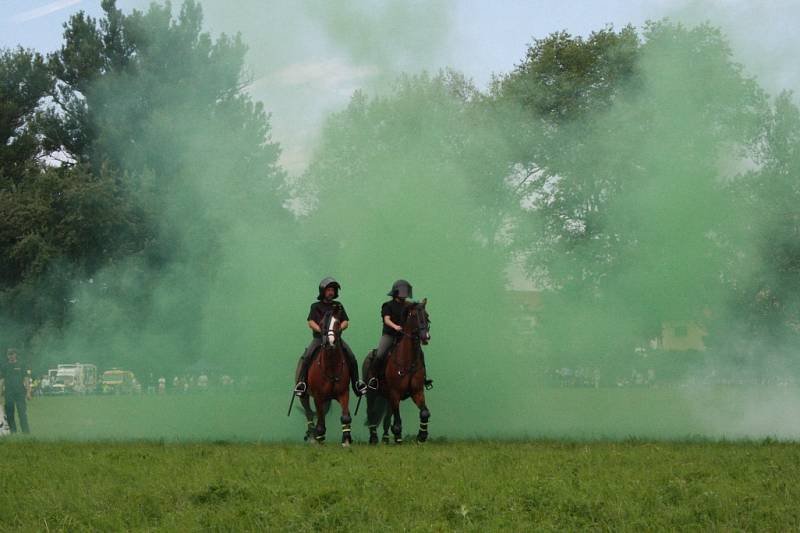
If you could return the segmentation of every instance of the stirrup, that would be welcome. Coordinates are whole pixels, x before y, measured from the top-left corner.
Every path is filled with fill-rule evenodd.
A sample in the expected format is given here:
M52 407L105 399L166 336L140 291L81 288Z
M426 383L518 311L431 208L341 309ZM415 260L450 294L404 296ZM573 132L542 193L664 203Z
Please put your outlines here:
M307 389L307 384L303 381L299 381L296 385L294 389L294 394L299 397L301 397L306 393Z
M367 386L368 389L373 390L373 391L378 390L379 382L377 378L373 377L369 379Z
M425 379L424 382L424 386L426 390L431 390L433 387L433 380L429 379Z

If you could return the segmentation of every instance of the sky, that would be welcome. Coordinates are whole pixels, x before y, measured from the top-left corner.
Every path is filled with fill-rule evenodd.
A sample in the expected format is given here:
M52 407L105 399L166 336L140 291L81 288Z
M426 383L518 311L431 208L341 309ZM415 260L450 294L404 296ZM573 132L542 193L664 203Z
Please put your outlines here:
M795 29L800 26L800 3L796 0L749 1L737 0L600 0L588 1L566 0L402 0L307 0L272 2L261 0L202 0L208 29L215 34L241 32L250 49L247 65L251 80L248 90L272 112L273 138L283 146L282 164L294 175L300 174L308 161L325 115L344 106L355 89L380 90L381 83L400 72L435 71L448 67L461 71L483 88L494 73L509 72L523 57L527 46L532 40L562 29L582 36L606 26L642 25L646 20L667 17L693 24L708 21L727 32L738 60L771 93L800 87L800 71L794 59L800 45ZM100 0L0 0L0 47L22 46L48 52L60 47L63 22L81 9L96 17L101 14ZM145 8L150 0L118 0L118 6L126 11Z

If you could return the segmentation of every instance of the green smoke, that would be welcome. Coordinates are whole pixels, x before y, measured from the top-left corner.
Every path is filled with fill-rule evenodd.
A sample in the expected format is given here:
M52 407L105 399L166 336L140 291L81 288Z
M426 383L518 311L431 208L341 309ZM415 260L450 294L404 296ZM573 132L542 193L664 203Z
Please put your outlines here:
M483 91L457 72L421 73L445 55L451 4L438 3L425 13L407 4L305 3L299 18L310 39L329 43L364 75L347 105L327 115L304 171L290 181L280 163L280 137L272 134L270 116L245 90L295 72L294 53L279 46L287 31L257 36L248 56L243 38L205 35L201 8L189 1L177 13L158 5L126 15L111 8L103 25L75 18L70 28L79 35L58 57L61 78L77 86L76 105L85 97L89 142L72 138L70 147L90 173L114 175L147 222L133 252L72 280L66 323L40 328L30 344L43 367L75 358L134 369L140 377L224 372L255 383L255 393L225 398L229 419L196 417L191 402L181 401L180 430L114 427L110 436L229 437L283 439L300 434L302 422L282 418L294 366L310 335L304 319L321 277L336 276L352 325L345 336L360 359L378 342L381 304L395 278L411 280L416 298L428 297L433 339L425 353L436 388L429 396L434 432L450 436L680 437L689 434L796 434L795 426L750 425L760 411L747 391L732 401L717 388L683 390L695 383L760 379L795 370L790 356L799 306L794 279L792 234L782 226L795 194L797 114L787 95L773 103L735 61L724 36L710 25L686 27L661 20L640 30L607 28L582 39L562 32L534 42L520 64ZM697 324L707 331L705 353L653 350L648 344L670 324ZM235 14L207 1L211 27L254 29L264 12L246 1ZM536 304L523 306L510 291L509 265L516 262L537 294L523 296ZM634 372L653 373L658 388L616 387ZM796 405L795 395L762 398L757 406ZM286 112L284 96L263 103L267 111ZM578 374L591 388L558 388ZM415 409L403 408L407 426L413 426Z

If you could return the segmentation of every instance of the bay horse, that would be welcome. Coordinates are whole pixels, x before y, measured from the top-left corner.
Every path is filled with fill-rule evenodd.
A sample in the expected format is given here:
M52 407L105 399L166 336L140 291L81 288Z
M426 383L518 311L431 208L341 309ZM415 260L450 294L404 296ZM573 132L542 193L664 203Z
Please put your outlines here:
M306 440L311 439L320 444L324 443L326 431L325 418L332 400L337 400L341 406L342 414L340 419L342 426L342 446L348 447L352 442L351 433L351 418L349 408L349 392L350 374L345 353L341 341L341 318L338 310L326 313L321 322L322 344L309 366L307 379L308 387L308 394L301 397L301 403L304 409L307 422ZM314 427L314 413L310 406L310 397L314 398L317 420L316 427Z
M417 438L418 442L425 442L428 437L428 422L430 415L425 398L425 370L422 357L422 345L427 345L430 340L429 325L429 316L426 310L427 298L420 302L410 304L404 312L401 337L386 355L382 372L378 372L379 385L377 390L368 392L368 425L370 433L370 444L378 444L377 424L383 415L383 442L388 444L390 419L394 417L390 427L396 444L402 443L402 421L400 415L400 402L410 397L420 410L420 423Z

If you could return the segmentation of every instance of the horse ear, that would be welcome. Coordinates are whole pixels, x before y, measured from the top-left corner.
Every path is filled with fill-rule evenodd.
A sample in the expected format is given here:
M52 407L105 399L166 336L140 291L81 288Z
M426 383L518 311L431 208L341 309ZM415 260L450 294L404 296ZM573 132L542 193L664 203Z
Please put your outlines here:
M423 307L425 307L427 303L427 298L423 298L422 302L421 302Z

